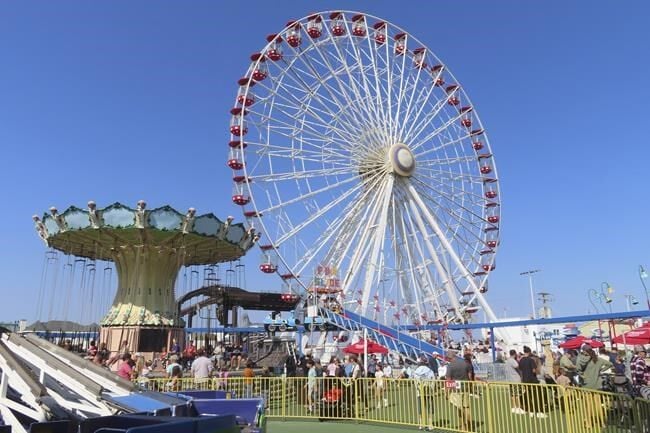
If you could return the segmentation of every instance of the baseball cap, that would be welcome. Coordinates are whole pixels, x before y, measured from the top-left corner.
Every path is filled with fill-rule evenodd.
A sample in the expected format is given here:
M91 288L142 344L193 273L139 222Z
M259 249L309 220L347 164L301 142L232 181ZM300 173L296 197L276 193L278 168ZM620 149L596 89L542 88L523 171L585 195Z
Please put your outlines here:
M635 345L634 347L634 351L635 353L642 352L646 352L646 350L643 345Z

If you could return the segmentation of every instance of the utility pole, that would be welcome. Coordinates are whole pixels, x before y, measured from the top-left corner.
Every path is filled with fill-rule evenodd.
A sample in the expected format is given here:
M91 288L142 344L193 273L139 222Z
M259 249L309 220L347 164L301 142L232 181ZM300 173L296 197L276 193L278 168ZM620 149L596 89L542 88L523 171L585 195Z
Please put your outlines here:
M552 294L547 292L538 292L538 299L542 304L540 311L540 315L539 313L540 318L552 318L552 312L550 307L550 303L553 302L554 298Z
M528 276L529 282L530 294L532 310L532 315L533 319L537 318L536 312L533 284L533 276L536 272L537 273L542 271L539 269L534 269L536 270L531 270L519 273L523 276Z

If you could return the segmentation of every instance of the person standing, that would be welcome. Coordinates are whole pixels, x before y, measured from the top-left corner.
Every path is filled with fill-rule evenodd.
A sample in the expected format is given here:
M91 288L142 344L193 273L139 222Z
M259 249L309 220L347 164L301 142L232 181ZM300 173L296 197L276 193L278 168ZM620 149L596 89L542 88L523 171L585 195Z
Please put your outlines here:
M311 359L306 360L307 374L307 383L304 385L307 389L307 393L308 413L312 413L314 410L315 393L316 385L316 379L318 375L316 370L314 361Z
M461 422L460 429L468 431L471 427L471 419L468 390L462 388L466 388L473 372L472 366L463 358L458 357L456 351L450 350L447 353L448 366L447 364L446 379L449 384L449 400L451 404L457 408ZM451 382L459 382L455 386L451 386Z
M433 412L432 385L431 380L435 379L434 373L428 365L428 361L426 357L422 356L418 360L418 364L411 374L411 378L415 380L416 404L418 412L419 426L419 430L425 429L429 430L433 429L432 424Z
M521 383L528 384L524 390L524 408L532 416L536 416L540 418L545 418L548 416L541 411L541 407L539 407L539 386L538 372L539 366L535 359L532 355L532 351L530 347L524 345L523 350L523 355L519 361L519 368L521 375Z
M251 398L253 395L253 386L255 374L253 368L253 362L249 360L246 365L242 373L242 375L244 378L245 395L243 396L246 398Z
M635 353L631 360L630 366L633 388L636 395L639 395L642 387L648 386L648 372L649 368L645 360L647 353L645 347L642 345L634 345L634 351Z
M194 344L194 340L190 340L188 344L183 351L182 359L182 363L185 368L190 368L197 355L197 350Z
M194 379L194 382L200 389L208 384L210 380L210 376L213 369L213 364L207 356L205 351L206 350L202 349L197 352L198 356L192 361L190 369L192 375Z
M135 363L132 359L130 354L126 352L121 359L122 361L118 370L117 373L118 376L126 380L131 381L134 370Z
M598 390L602 388L601 374L612 367L612 362L599 357L597 353L588 345L583 347L584 355L583 360L587 360L578 364L578 370L581 371L584 381L584 388L594 390ZM592 401L587 406L587 418L585 421L585 427L590 428L597 426L604 427L605 423L605 419L603 409L603 404L600 393L586 393L586 397Z
M376 404L378 409L382 407L382 402L384 407L388 407L388 400L386 397L386 380L385 373L383 367L381 363L377 363L376 367L375 376L375 380Z
M519 371L519 363L517 360L517 354L516 350L512 349L509 352L509 358L505 362L505 380L510 383L509 387L512 407L511 412L515 414L523 414L527 413L521 408L520 400L521 394L521 377Z
M574 349L567 349L560 359L559 367L564 369L567 377L572 381L573 381L576 374L576 369L575 360L577 355Z
M169 356L176 355L174 356L180 357L181 353L181 349L180 346L175 338L173 338L172 341L168 355Z

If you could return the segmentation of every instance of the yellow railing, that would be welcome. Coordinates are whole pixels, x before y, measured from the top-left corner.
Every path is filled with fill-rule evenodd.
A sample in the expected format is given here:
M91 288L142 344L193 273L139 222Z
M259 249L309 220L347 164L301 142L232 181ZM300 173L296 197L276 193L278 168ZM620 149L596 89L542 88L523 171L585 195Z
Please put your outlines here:
M266 402L266 417L282 419L301 418L344 419L411 426L420 428L463 432L512 433L524 432L555 433L631 432L650 433L650 401L631 398L624 395L556 385L520 384L497 382L473 382L419 381L407 379L363 379L317 378L310 380L304 377L256 377L252 379L239 377L224 379L216 378L200 381L185 377L176 384L166 379L149 379L138 383L145 389L161 391L204 390L225 390L228 398L256 397L263 396Z

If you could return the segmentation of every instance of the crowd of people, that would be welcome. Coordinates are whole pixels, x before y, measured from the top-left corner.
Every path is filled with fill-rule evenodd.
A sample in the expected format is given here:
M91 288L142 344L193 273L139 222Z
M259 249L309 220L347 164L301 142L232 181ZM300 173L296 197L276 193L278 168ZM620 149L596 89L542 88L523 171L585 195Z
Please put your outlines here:
M305 377L301 400L310 414L324 401L335 398L334 392L338 392L349 410L355 404L361 404L365 410L386 408L391 404L387 390L392 379L409 378L417 382L443 378L463 384L446 390L451 404L457 409L462 428L468 429L471 424L468 393L469 384L477 379L474 368L492 357L488 343L447 351L445 356L423 354L415 364L392 354L376 355L371 353L365 362L360 355L332 356L325 364L308 353L298 358L287 356L286 361L275 368L288 376ZM650 368L646 362L647 350L642 346L635 346L633 358L625 360L625 354L601 348L597 350L585 343L579 350L547 351L540 355L525 345L520 352L511 349L506 356L498 352L496 364L502 364L503 380L509 382L512 414L527 414L541 418L548 416L543 409L542 392L531 392L527 384L556 384L562 387L582 387L587 389L628 392L630 396L650 399ZM192 380L194 385L201 386L209 382L218 388L226 389L229 374L241 369L244 396L252 396L255 366L243 346L218 342L214 348L209 346L197 348L192 340L184 348L174 339L168 350L163 349L154 359L145 360L141 355L129 353L128 344L125 340L117 352L110 353L104 344L96 345L93 340L88 347L86 358L97 364L113 369L117 375L127 380L147 381L151 377L165 377L167 390L180 390L184 380ZM421 428L427 428L428 405L433 403L423 398L424 406L418 407ZM360 378L368 378L362 387L339 386ZM272 376L271 369L265 368L261 374L264 378ZM628 387L607 387L614 383L628 383ZM421 388L416 386L416 397L426 397L420 394Z

